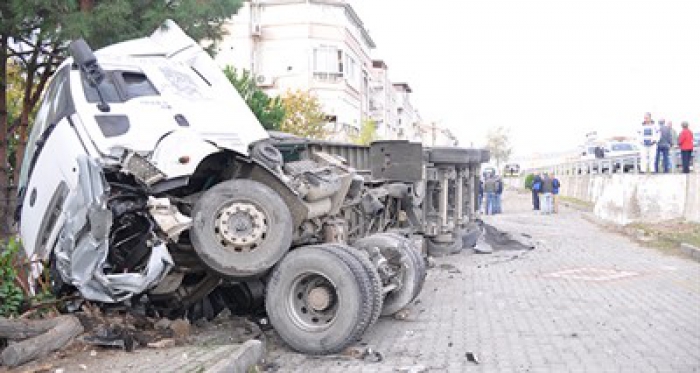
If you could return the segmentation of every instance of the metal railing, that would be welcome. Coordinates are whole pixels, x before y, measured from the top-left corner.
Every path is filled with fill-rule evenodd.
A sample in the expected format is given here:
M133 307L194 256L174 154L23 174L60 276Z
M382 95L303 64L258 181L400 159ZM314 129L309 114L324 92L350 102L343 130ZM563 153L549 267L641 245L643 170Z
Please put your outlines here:
M586 160L577 160L565 162L558 164L537 167L526 170L520 174L525 174L537 172L552 172L557 175L603 174L626 173L631 173L635 174L644 172L641 168L641 157L638 155L634 156L620 156ZM670 173L682 173L680 151L673 150L669 156L671 160L671 164ZM700 158L696 149L691 160L691 172L700 172ZM654 172L653 158L650 164L650 172ZM662 172L663 168L660 164L659 171Z

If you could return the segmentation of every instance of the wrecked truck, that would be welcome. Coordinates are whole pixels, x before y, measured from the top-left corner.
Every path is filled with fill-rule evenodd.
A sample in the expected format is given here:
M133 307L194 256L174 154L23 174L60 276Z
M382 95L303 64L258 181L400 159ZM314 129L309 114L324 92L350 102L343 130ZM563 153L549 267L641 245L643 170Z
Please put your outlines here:
M250 110L210 57L173 22L168 21L150 36L109 46L93 53L85 41L77 40L69 45L70 57L58 68L42 100L29 139L19 181L19 203L16 216L24 249L31 261L42 262L49 272L55 294L78 294L84 299L106 305L117 305L173 317L212 317L226 306L236 315L264 308L270 323L285 342L300 352L318 354L338 352L361 337L380 315L396 312L416 298L425 278L425 262L413 243L402 235L380 232L371 245L348 246L348 230L341 211L362 197L363 179L337 156L317 151L312 158L286 162Z

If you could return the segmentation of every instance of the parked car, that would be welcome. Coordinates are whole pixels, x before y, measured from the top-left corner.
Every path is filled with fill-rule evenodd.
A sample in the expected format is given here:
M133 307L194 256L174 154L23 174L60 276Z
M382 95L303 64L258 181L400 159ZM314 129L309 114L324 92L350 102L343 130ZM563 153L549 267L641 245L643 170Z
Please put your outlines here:
M613 158L614 171L617 172L621 170L624 172L629 172L634 170L635 164L639 165L640 150L637 144L629 141L611 141L606 144L605 149L605 158ZM607 171L607 167L604 171L603 172Z

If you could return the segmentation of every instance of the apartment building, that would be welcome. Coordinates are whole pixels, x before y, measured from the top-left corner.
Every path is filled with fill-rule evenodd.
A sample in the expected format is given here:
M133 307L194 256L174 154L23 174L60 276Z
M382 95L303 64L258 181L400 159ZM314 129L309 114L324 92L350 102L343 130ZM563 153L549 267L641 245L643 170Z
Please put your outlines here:
M401 129L399 128L398 119L397 93L389 77L387 64L382 60L374 60L373 63L371 87L370 88L370 118L377 124L377 136L382 139L392 140L399 139Z
M375 44L358 16L350 4L341 0L253 0L245 2L243 8L225 26L228 34L218 46L217 61L221 66L230 65L251 71L256 77L257 84L271 95L278 95L290 90L307 90L318 97L327 115L328 124L335 140L346 140L348 136L358 133L363 121L370 118L370 86L373 66L370 54Z

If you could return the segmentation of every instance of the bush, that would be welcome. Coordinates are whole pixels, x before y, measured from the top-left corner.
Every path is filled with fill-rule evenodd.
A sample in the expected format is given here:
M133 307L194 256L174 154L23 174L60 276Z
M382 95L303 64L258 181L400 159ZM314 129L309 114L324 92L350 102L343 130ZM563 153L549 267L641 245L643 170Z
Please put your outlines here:
M25 299L24 292L17 282L18 276L17 268L20 245L14 238L10 238L6 244L0 246L0 317L16 316L20 313L22 305Z
M534 181L535 175L533 174L528 174L525 179L525 188L531 190L532 190L532 186Z

